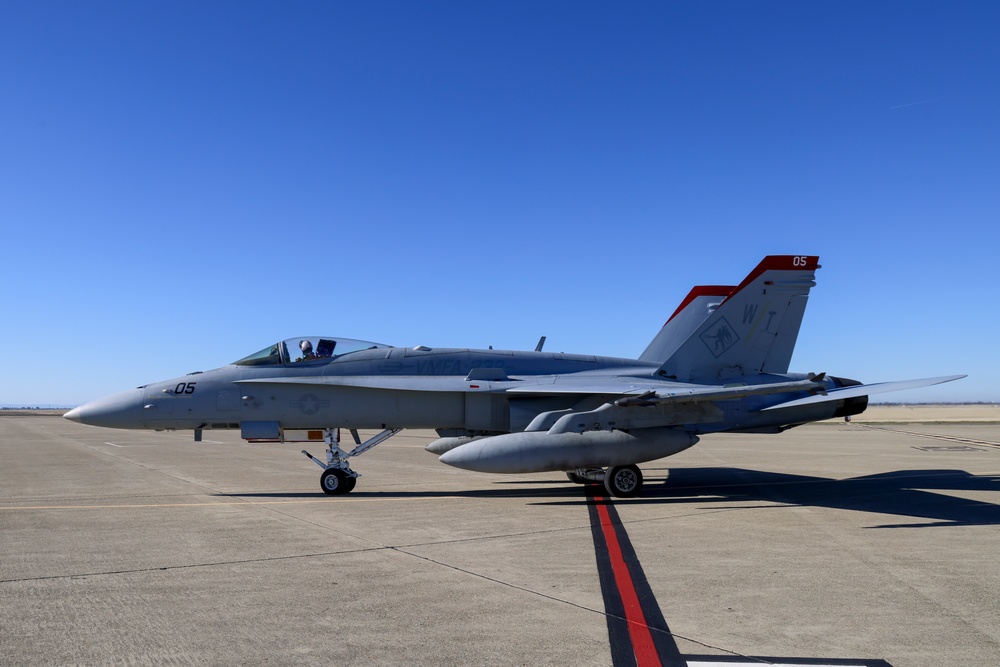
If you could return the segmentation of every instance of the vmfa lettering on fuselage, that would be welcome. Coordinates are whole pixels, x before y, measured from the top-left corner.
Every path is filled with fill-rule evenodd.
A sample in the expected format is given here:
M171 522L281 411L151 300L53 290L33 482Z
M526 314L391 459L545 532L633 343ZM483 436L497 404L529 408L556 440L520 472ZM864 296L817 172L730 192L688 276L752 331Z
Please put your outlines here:
M555 353L532 351L406 348L328 336L299 337L280 342L221 368L144 386L87 403L64 415L70 420L106 428L193 429L197 441L204 429L239 428L247 441L323 440L327 446L325 461L304 453L322 468L321 487L329 495L351 492L359 475L348 462L405 428L435 429L441 438L426 447L446 464L473 471L497 473L564 471L574 483L602 482L613 496L632 496L642 488L642 474L636 464L675 454L695 444L705 434L728 432L773 434L809 422L864 412L870 394L927 386L964 377L952 376L865 385L853 380L820 374L789 374L790 361L818 264L816 256L768 256L737 286L695 286L638 359ZM356 443L349 452L341 448L340 429L350 431ZM378 429L378 434L362 443L359 429Z

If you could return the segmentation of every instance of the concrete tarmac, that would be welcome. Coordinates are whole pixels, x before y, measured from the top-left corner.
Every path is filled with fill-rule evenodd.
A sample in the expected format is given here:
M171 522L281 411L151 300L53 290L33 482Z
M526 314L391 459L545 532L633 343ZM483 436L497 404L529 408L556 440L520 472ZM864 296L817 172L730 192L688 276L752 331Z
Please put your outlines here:
M206 431L203 443L193 443L192 434L105 430L43 416L1 416L0 432L0 665L624 665L613 650L586 493L559 473L499 476L450 469L422 450L435 434L407 430L353 461L362 478L349 496L328 497L319 490L319 468L298 452L304 447L320 456L324 446L245 444L236 431ZM641 465L647 481L641 497L612 502L680 655L661 664L819 664L927 667L1000 664L1000 426L994 423L857 425L826 423L801 427L778 436L719 434L674 457Z

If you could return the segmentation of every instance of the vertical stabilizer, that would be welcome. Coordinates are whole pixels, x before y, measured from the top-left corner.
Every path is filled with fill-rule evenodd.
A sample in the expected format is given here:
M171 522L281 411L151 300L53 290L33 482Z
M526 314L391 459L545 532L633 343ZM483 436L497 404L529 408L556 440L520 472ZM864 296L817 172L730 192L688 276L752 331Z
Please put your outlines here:
M767 256L746 278L670 355L660 368L664 375L682 380L736 377L764 373L787 373L803 316L810 288L815 285L815 272L819 267L817 256L782 256Z
M638 359L643 361L663 364L672 355L711 314L735 288L734 286L695 286L688 294Z

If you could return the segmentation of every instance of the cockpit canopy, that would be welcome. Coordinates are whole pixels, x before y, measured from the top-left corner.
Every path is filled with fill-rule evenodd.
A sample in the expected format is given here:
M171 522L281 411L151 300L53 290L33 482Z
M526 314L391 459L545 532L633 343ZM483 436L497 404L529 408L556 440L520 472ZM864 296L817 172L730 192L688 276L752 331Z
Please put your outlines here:
M344 338L313 336L286 339L232 363L243 366L266 366L312 364L327 363L348 353L370 349L391 347L383 344Z

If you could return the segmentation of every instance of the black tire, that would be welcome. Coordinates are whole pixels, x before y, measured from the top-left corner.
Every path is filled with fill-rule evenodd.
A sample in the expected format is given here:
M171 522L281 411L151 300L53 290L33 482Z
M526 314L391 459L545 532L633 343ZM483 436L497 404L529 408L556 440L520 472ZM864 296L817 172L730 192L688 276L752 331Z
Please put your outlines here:
M638 467L634 465L609 467L605 474L604 483L606 490L611 496L618 497L632 497L638 494L642 488L643 480L642 474Z
M356 482L355 478L351 477L345 472L339 469L332 468L324 471L321 476L321 487L324 492L329 495L339 495L348 493L353 489Z

